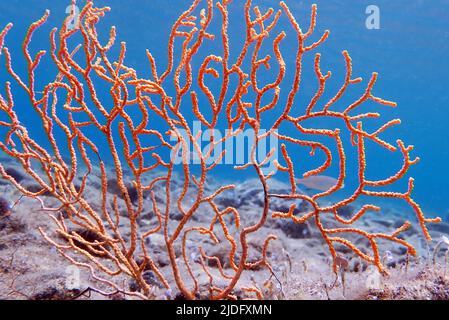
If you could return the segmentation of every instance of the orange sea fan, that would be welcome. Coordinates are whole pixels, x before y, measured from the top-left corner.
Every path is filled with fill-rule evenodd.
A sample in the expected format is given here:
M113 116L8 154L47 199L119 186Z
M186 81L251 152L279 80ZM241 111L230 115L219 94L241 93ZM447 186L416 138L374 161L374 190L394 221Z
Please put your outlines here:
M109 52L116 42L116 30L112 26L107 44L101 44L96 26L110 8L97 8L90 0L80 12L78 29L67 28L73 16L67 18L60 30L54 29L50 33L51 47L48 53L42 50L33 56L28 49L34 32L48 20L49 12L30 26L22 46L28 73L23 76L14 71L13 60L4 40L13 24L8 24L0 34L0 45L9 75L27 95L48 141L45 146L33 137L33 130L24 126L14 102L11 83L6 82L4 94L0 95L1 127L5 133L0 149L18 162L39 188L32 190L19 183L0 166L0 174L14 185L22 195L36 199L55 224L55 230L40 230L45 239L73 264L90 269L94 278L122 292L144 298L154 297L153 285L146 280L145 272L150 270L167 290L174 284L185 298L234 299L238 290L264 298L259 288L239 285L242 274L262 267L274 273L266 253L275 236L268 236L263 243L259 261L249 261L248 238L262 229L269 218L290 219L299 224L312 220L327 244L337 273L339 257L334 245L340 244L350 248L356 254L385 273L377 240L389 240L405 247L411 255L416 254L415 249L399 235L410 227L410 221L388 234L369 232L350 226L369 211L381 211L380 207L365 202L349 220L339 216L339 209L369 197L396 198L407 202L415 212L424 236L430 240L427 224L441 220L427 218L412 197L414 180L410 178L406 192L375 191L401 180L418 160L411 157L412 147L399 140L393 145L379 137L382 132L401 122L397 119L381 124L375 132L365 131L364 120L380 118L380 113L362 112L361 107L367 100L393 108L396 104L378 97L372 92L378 75L373 73L362 96L341 111L332 109L351 85L361 83L363 79L353 77L351 57L347 51L342 52L347 71L342 86L332 98L324 102L322 97L332 72L323 73L320 66L321 54L315 53L314 68L319 87L307 105L295 105L302 81L303 57L313 51L329 38L329 31L324 32L314 43L311 39L316 27L317 6L312 6L309 26L304 32L285 2L280 2L280 10L269 9L264 12L247 0L244 7L244 40L239 50L230 46L228 1L196 0L174 23L168 40L167 65L162 71L155 57L147 51L152 78L142 78L140 71L125 65L126 44L121 42L118 58L114 60ZM236 170L254 169L263 191L263 203L256 221L245 225L238 207L217 205L216 199L237 186L228 183L210 191L207 178L216 171L227 150L211 161L213 150L250 128L254 139L247 163L235 167ZM399 171L390 177L375 181L366 178L365 141L370 141L389 151L402 153L404 161ZM297 179L322 175L333 163L340 170L334 187L312 195L301 193L297 185ZM346 156L352 151L358 158L358 185L350 196L329 204L320 200L341 190L348 174ZM187 243L194 233L213 244L224 242L229 246L226 265L200 247L196 257ZM297 145L325 154L325 161L316 168L300 173L294 149ZM198 137L187 119L193 117L209 130L217 129L223 120L228 132L220 138L210 134L208 150L202 150ZM156 235L163 237L170 273L158 265L146 240ZM47 54L58 71L54 81L44 84L34 81L40 62ZM264 159L257 159L257 150L272 135L281 142L279 159L275 159L276 152L269 152ZM211 53L202 58L198 69L193 65L205 41L222 41L221 54ZM89 181L98 166L100 188L97 203L91 203L86 195ZM288 34L294 36L297 49L294 62L286 63L281 48ZM269 180L288 174L291 191L284 193L271 193ZM329 118L340 119L342 126L331 130L306 126L307 121ZM113 280L122 273L134 279L140 290L131 292ZM155 226L141 228L139 221L149 205L157 222ZM290 203L288 212L270 212L270 203L275 197ZM371 252L363 252L346 235L357 235L370 241ZM178 176L174 155L182 155L180 192L173 191ZM258 75L262 67L272 70L271 82L263 84ZM198 171L194 171L188 160L189 145L198 157ZM322 222L322 215L333 215L340 227L326 227ZM207 224L197 225L194 218L204 208L208 209ZM308 204L308 211L296 216L296 204L290 200L300 200ZM209 29L216 19L221 27L219 35L213 35ZM278 30L280 18L290 22L291 30ZM98 94L99 84L110 89L108 99ZM344 148L342 134L351 136L352 148ZM273 55L259 56L261 49L268 43ZM294 127L298 135L283 133L284 124ZM286 79L290 71L293 79L289 90L284 94ZM208 84L211 77L220 83L217 93ZM166 125L166 135L153 125L157 122ZM48 195L57 200L58 206L48 207ZM336 148L326 145L317 138L327 137ZM276 169L268 173L263 167L271 161ZM80 45L70 48L71 39L83 39ZM197 260L201 274L192 268L192 260ZM208 279L207 290L199 279L202 275ZM262 123L269 116L271 124L267 129ZM106 154L112 159L111 166L106 164ZM126 219L126 238L121 226ZM141 113L137 120L131 115L136 112ZM210 261L214 261L217 270L212 270ZM179 214L179 219L173 219L174 210ZM118 192L110 193L112 183ZM157 142L148 145L149 137Z

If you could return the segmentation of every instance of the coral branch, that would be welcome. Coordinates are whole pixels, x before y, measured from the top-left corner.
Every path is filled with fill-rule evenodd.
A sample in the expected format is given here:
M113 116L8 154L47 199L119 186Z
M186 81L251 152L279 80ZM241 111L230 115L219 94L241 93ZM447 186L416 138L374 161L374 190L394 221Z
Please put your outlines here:
M321 71L321 54L316 52L313 66L319 86L308 104L300 106L297 98L303 79L304 57L328 39L330 33L326 30L314 43L310 41L317 25L317 5L312 6L309 26L304 33L286 2L281 2L279 11L270 8L265 12L247 0L244 7L244 38L240 48L230 45L228 1L196 0L174 23L168 38L166 68L161 73L158 59L146 50L151 75L149 80L126 64L127 47L125 41L116 45L117 30L112 26L103 45L97 25L111 8L95 8L93 0L88 0L80 14L79 29L68 30L69 16L60 27L51 31L49 55L56 71L54 81L36 84L40 64L47 51L41 50L32 56L29 49L34 33L48 20L49 10L27 30L22 47L26 71L23 76L16 73L10 51L4 45L11 23L0 32L0 47L8 74L20 90L24 91L38 120L35 124L48 142L42 143L36 128L27 128L22 122L22 111L14 105L12 84L6 81L4 94L0 96L1 128L6 130L0 149L19 164L37 188L29 188L18 181L0 164L0 176L9 181L22 195L35 199L52 221L53 230L38 229L46 241L73 264L88 269L93 278L121 292L143 298L153 298L155 287L169 289L174 285L185 298L236 299L238 291L263 299L263 292L257 287L242 283L243 274L261 268L273 276L274 272L268 260L269 246L276 237L264 236L258 261L250 261L249 237L258 234L271 218L290 220L298 224L313 222L329 248L335 273L342 264L335 244L346 246L356 255L385 272L378 239L387 240L405 247L412 256L417 251L401 236L410 226L409 222L387 234L369 232L352 226L369 212L380 213L383 208L367 202L371 198L390 198L405 201L415 212L424 236L430 240L428 224L440 222L439 218L426 218L420 206L412 197L414 180L410 178L407 192L393 191L393 184L405 178L410 168L420 160L411 156L413 148L400 140L394 145L380 138L381 134L401 122L398 118L379 125L374 132L366 132L365 121L379 120L381 113L360 111L366 101L395 108L396 103L377 97L373 92L379 74L373 73L362 95L339 112L335 106L353 85L362 82L362 78L353 78L352 59L347 51L342 52L346 71L342 86L329 101L321 101L331 80L331 72ZM247 162L234 165L236 170L252 170L260 183L263 203L255 220L247 221L239 207L217 202L227 193L237 192L234 184L209 185L221 163L232 150L222 150L221 146L243 133L247 128L253 141ZM365 148L367 140L384 151L402 153L403 165L393 176L378 180L368 179L366 169L369 164ZM319 178L332 168L339 169L335 181L328 187L314 194L303 194L298 184L305 179ZM295 34L297 48L293 61L288 62L281 49L289 33ZM298 159L298 148L308 150L311 158L318 152L324 156L323 161L306 170L307 159ZM114 280L119 275L130 277L138 285L137 293L122 289ZM277 146L261 157L258 153L270 136L280 140L280 159L276 158ZM289 182L289 191L270 192L270 179L278 178ZM162 266L157 259L158 252L151 243L162 238L167 267ZM348 196L340 198L348 175L355 175L357 183ZM364 252L349 240L351 236L362 237L370 243L370 252ZM219 51L201 55L207 41L220 41ZM340 209L352 204L360 207L350 218L340 216ZM225 245L227 252L222 258L207 251L206 244L210 247ZM358 170L349 173L346 154L356 155ZM271 211L270 203L275 198L288 204L284 210ZM290 30L276 31L282 18L290 23ZM197 132L189 122L192 118L208 130ZM324 124L329 117L340 124L334 129L326 128ZM80 36L82 43L69 50L74 35ZM139 222L148 215L155 218L150 226ZM203 150L200 139L207 133L208 147ZM200 224L197 218L202 211L207 221ZM267 173L263 168L272 163L275 169ZM92 201L89 192L97 192L97 201ZM116 59L109 51L118 45ZM222 135L217 133L223 125L228 130ZM96 176L98 181L97 188L90 188ZM265 47L273 53L260 56ZM334 220L333 228L326 225L329 218ZM307 210L298 212L301 204L306 204ZM269 80L259 75L264 72L270 74ZM148 272L155 276L152 282L148 280ZM352 144L345 145L346 137L350 137ZM219 37L211 32L218 29ZM216 19L219 29L213 28Z

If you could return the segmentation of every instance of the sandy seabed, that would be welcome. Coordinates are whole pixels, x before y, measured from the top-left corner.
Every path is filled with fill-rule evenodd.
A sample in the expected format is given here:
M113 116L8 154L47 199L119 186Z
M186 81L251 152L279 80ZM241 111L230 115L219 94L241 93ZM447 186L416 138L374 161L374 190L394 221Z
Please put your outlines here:
M446 251L447 247L441 245L435 250L439 240L444 236L449 236L449 224L444 222L428 226L434 240L426 243L420 230L415 225L403 235L418 251L416 258L409 256L404 248L388 242L380 243L384 261L388 268L389 276L381 276L374 267L360 260L347 247L337 246L338 253L348 261L347 270L336 277L331 268L329 251L319 232L312 222L298 225L289 221L269 219L265 226L254 236L249 239L250 259L258 260L264 239L271 233L279 238L269 246L268 257L277 279L272 277L263 269L245 273L238 284L259 287L265 294L265 299L363 299L424 299L428 300L449 299L449 274ZM23 198L14 208L11 215L0 220L0 299L133 299L120 293L106 297L94 292L78 295L89 287L107 290L103 284L94 281L87 270L82 270L79 289L68 288L67 281L70 263L63 257L41 236L38 229L49 230L49 234L57 239L51 220L40 209L40 205L36 200ZM261 209L261 189L256 180L249 180L239 186L232 194L225 195L218 203L225 207L231 205L246 213L242 217L243 225L256 220ZM355 227L363 227L366 231L389 233L404 222L406 214L399 209L391 208L387 214L367 215L355 223ZM149 245L159 267L172 286L176 288L171 272L162 235L155 234L150 236ZM210 255L218 256L225 267L229 246L207 243L201 243ZM20 197L19 193L4 180L0 180L0 196L13 202ZM90 202L98 201L98 180L93 179L84 193ZM197 226L209 226L205 216L210 211L200 208L192 223ZM144 229L156 224L156 218L149 213L142 215L138 225ZM124 276L120 275L113 280L129 290L136 284ZM156 298L167 299L167 291L153 278ZM207 279L198 264L191 263L201 285L207 283ZM354 242L362 251L369 252L369 243L363 239L352 238ZM279 189L288 188L286 184L273 180L269 186ZM129 235L127 219L119 225L125 237ZM195 248L201 240L192 237L188 245ZM17 169L13 163L5 163L2 158L3 166ZM323 221L332 225L333 219L324 216ZM286 205L276 201L272 205L281 207ZM51 203L51 197L45 197L47 202ZM348 216L353 211L348 207ZM176 291L169 295L174 298ZM218 268L210 265L211 270Z

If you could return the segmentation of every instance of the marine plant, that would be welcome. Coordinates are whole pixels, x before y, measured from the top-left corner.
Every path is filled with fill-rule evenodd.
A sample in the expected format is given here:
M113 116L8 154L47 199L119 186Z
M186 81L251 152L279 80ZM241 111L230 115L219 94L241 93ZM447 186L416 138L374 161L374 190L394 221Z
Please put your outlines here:
M352 225L369 211L381 211L381 207L368 202L369 198L393 198L404 201L413 209L425 238L431 239L426 225L440 220L426 218L421 208L412 198L414 180L410 177L406 191L391 191L390 186L405 177L410 167L419 161L411 156L412 148L401 140L391 143L380 138L383 132L400 123L399 119L379 123L376 130L367 130L382 114L364 111L365 102L377 103L379 108L396 107L395 103L378 97L373 91L379 74L373 73L360 97L340 110L336 107L350 87L362 84L362 78L353 76L352 61L347 50L342 53L346 74L338 91L328 100L323 98L331 73L321 71L321 53L314 53L314 70L318 87L308 103L303 104L298 97L303 81L304 58L312 54L329 36L329 30L314 39L318 6L312 5L309 26L303 30L286 3L280 1L280 10L263 10L246 0L243 14L243 41L237 45L229 38L229 0L196 0L179 17L173 25L168 40L166 64L158 61L150 51L146 52L151 72L150 77L126 64L126 42L116 45L117 31L112 26L107 42L97 26L110 8L98 8L89 0L77 16L68 16L59 30L55 28L50 32L50 48L33 53L30 46L34 33L49 19L49 10L28 28L22 47L24 60L13 59L4 41L13 24L6 25L0 34L0 47L6 70L14 83L6 82L0 97L2 139L0 149L20 164L24 172L38 187L30 188L17 181L0 164L0 174L23 195L37 201L53 222L54 230L39 229L44 238L74 265L89 269L92 277L122 292L144 298L154 297L153 285L146 275L149 270L166 290L175 285L185 298L236 299L238 291L264 298L259 288L239 285L242 275L264 267L273 273L266 251L276 236L267 236L261 246L260 259L249 261L248 238L260 231L270 218L290 220L297 224L311 222L317 227L329 249L333 262L333 270L336 274L343 259L334 246L338 244L347 247L356 255L386 273L381 257L379 241L388 240L405 247L409 254L416 255L415 248L401 235L412 225L408 221L390 233L372 233ZM247 129L254 131L254 142L247 163L236 166L234 170L254 170L263 191L263 204L256 222L245 225L238 207L218 205L216 200L225 192L235 189L235 184L225 184L211 192L206 185L228 150L222 150L212 158L218 146ZM375 181L365 174L369 162L364 146L368 142L403 157L402 167L392 176ZM296 179L323 175L332 166L339 167L336 183L328 189L311 195L300 192ZM198 243L196 256L187 242L194 232L212 242L228 244L227 265L209 254ZM192 118L211 131L225 122L226 135L209 137L209 148L201 149L190 122ZM170 272L162 270L156 261L147 240L155 235L163 236ZM13 91L21 89L37 118L32 129L20 119L29 106L15 105ZM311 157L318 152L324 156L324 161L314 168L305 170L296 148L309 149ZM350 194L330 203L321 200L342 190L348 175L356 175L359 183ZM278 160L276 150L270 150L262 160L257 157L257 148L272 135L281 142ZM273 193L268 182L278 176L288 177L290 191L285 193ZM54 81L42 81L40 64L47 57L56 71ZM86 195L93 174L100 176L97 199L93 204ZM113 279L120 275L127 275L135 281L139 290L132 292ZM351 235L357 235L369 241L371 252L364 252L347 237ZM149 210L158 223L146 229L137 223ZM287 40L296 47L292 61L287 62L281 48ZM195 224L195 217L204 206L208 211L208 226ZM349 219L339 215L340 209L355 203L360 207ZM269 205L275 198L289 204L288 210L272 212ZM203 47L210 41L220 42L220 52L203 54ZM193 171L187 146L192 146L200 164ZM347 169L347 155L356 156L358 171ZM173 192L178 166L182 174L180 193ZM321 220L324 215L333 215L336 225L326 227ZM205 287L193 265L199 265L208 282ZM339 124L333 129L320 127L329 119ZM290 23L291 30L278 30L282 19ZM26 64L26 72L16 72L15 62ZM298 201L306 203L308 210L298 213ZM180 165L175 164L174 155L180 154L183 160ZM276 169L269 172L263 169L269 161ZM69 27L74 18L79 19L79 28ZM46 141L41 141L38 130L44 133ZM350 144L345 146L344 136L349 136ZM211 33L214 25L219 27L217 34ZM160 123L166 127L165 133L160 130ZM118 188L118 192L110 193L111 187ZM175 211L181 218L172 218Z

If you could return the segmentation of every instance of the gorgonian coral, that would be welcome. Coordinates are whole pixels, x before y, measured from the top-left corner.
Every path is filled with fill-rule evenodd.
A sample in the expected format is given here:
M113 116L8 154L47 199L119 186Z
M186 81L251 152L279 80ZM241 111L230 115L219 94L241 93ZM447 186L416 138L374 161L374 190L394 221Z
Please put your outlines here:
M11 55L3 41L13 24L8 24L0 34L0 45L9 75L28 97L47 142L42 143L34 128L27 128L21 121L21 112L14 103L11 83L7 82L4 93L0 96L1 127L5 133L0 146L4 153L17 160L38 188L29 188L18 182L0 166L0 173L15 186L20 193L37 200L54 222L55 230L40 230L45 239L73 264L89 268L94 278L125 292L145 298L152 297L152 284L144 274L148 269L165 288L174 283L186 298L205 297L213 299L235 298L236 288L263 297L258 288L238 285L243 273L262 267L274 272L267 258L267 249L274 236L269 236L262 242L259 260L249 261L248 237L260 231L269 219L286 219L298 224L312 221L317 227L330 250L336 273L340 260L335 245L342 244L385 273L378 245L379 240L394 241L415 255L415 250L400 234L410 227L409 221L389 234L368 232L351 226L368 211L380 211L381 207L365 202L370 198L395 198L404 200L413 208L426 238L430 239L426 224L440 219L426 219L418 204L412 199L413 179L409 180L407 192L385 191L387 187L404 177L410 167L418 161L410 156L411 148L400 140L394 145L380 138L380 134L401 121L393 120L381 125L374 131L366 131L365 122L381 117L378 112L364 112L362 107L367 100L391 108L397 104L378 97L372 92L378 75L373 73L362 95L343 109L334 108L350 86L361 83L362 79L353 77L351 59L347 51L343 51L346 75L340 88L332 98L324 100L325 87L332 73L323 73L320 66L321 54L315 53L314 68L319 87L306 105L297 102L303 78L303 58L323 43L329 36L328 30L314 42L310 40L316 27L316 5L312 6L310 24L304 32L284 1L280 3L280 9L263 12L247 0L244 9L244 40L238 45L230 45L228 1L196 0L173 24L168 41L167 60L165 68L147 51L151 77L146 78L137 70L125 65L126 44L121 42L116 60L111 52L116 40L116 30L112 26L108 41L103 45L96 26L110 8L98 8L89 0L79 15L79 28L68 28L75 16L68 17L60 30L53 29L50 34L50 50L31 54L30 45L34 32L48 20L49 12L30 26L22 47L27 70L23 76L16 73ZM219 206L216 200L237 186L228 183L210 191L208 180L229 151L217 148L249 129L254 139L246 163L235 166L235 170L254 170L263 191L262 205L256 221L243 221L241 210L233 205ZM368 140L388 151L403 153L403 167L395 174L382 180L371 180L365 175L367 164L365 144ZM323 191L310 195L300 191L296 179L320 176L333 165L339 168L335 184ZM199 234L213 244L224 243L228 245L227 264L210 254L198 243L194 254L187 241L192 234ZM147 240L156 234L163 237L170 272L158 266ZM289 22L296 49L293 61L287 63L281 49L288 32L278 29L281 18ZM299 146L324 155L324 161L315 168L305 171L296 150ZM47 55L58 72L53 81L42 83L35 80L40 64ZM342 191L347 175L358 176L358 184L349 195L326 202L320 200ZM141 291L131 293L114 281L114 277L123 273L134 279ZM99 167L98 201L90 201L86 193L95 169ZM277 176L290 182L291 189L284 193L271 192L269 182ZM208 148L200 147L198 134L191 123L192 118L208 131ZM280 150L273 148L260 159L257 149L271 137L280 142ZM360 250L347 235L357 235L369 241L371 252ZM208 41L221 41L220 54L204 53L203 46ZM340 217L340 209L356 202L361 208L349 218ZM139 225L139 221L149 208L158 223L148 227ZM289 204L286 211L271 211L270 204L276 198ZM347 154L356 155L358 172L347 170ZM192 270L195 263L208 280L207 290L200 284L198 270ZM322 215L334 215L335 225L329 228L322 223ZM197 223L195 217L200 210L207 213L207 223ZM334 129L319 127L331 118L339 125ZM215 20L221 28L217 35L210 33ZM307 204L307 210L298 212L298 202ZM197 160L195 170L189 159L193 152ZM269 76L260 77L263 68L270 70ZM345 147L344 135L350 136L350 145ZM224 135L214 133L223 127L227 129ZM181 173L180 187L173 191L179 179L177 173ZM271 170L265 170L268 163L272 164Z

